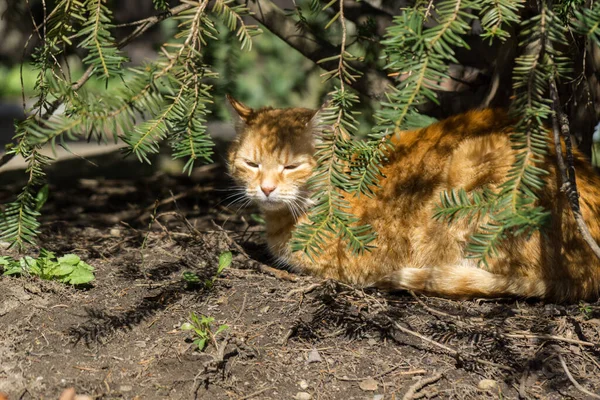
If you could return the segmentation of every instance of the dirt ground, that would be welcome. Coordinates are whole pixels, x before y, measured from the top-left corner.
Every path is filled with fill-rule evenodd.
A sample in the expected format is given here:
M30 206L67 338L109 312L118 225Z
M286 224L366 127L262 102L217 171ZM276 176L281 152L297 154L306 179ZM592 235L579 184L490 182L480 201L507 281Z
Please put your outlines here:
M120 167L120 178L78 177L72 167L70 176L53 182L50 201L45 206L40 244L58 254L75 253L96 268L96 279L90 286L78 288L32 278L0 277L0 390L12 399L56 399L68 386L95 399L373 399L416 399L420 398L463 399L590 399L600 391L600 304L560 305L510 300L456 301L359 289L273 269L263 247L262 227L253 209L237 210L226 206L228 180L222 165L198 168L191 177L173 177L163 172L137 175ZM190 332L179 329L192 313L214 317L213 332L219 324L229 325L227 330L215 336L203 353L197 350ZM215 275L219 255L226 250L234 254L233 264L216 279L212 288L188 285L181 276L189 270L207 280ZM4 183L0 201L5 202L20 186Z

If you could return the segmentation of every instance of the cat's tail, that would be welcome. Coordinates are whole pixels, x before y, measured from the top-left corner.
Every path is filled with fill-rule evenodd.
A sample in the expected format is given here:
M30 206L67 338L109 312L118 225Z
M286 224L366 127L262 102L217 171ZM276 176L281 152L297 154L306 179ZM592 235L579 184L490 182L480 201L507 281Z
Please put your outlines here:
M391 290L411 290L437 296L464 299L487 297L535 297L546 298L550 294L548 285L541 279L523 276L511 277L495 274L474 266L458 265L454 266L417 268L403 268L387 276L374 285L379 288Z

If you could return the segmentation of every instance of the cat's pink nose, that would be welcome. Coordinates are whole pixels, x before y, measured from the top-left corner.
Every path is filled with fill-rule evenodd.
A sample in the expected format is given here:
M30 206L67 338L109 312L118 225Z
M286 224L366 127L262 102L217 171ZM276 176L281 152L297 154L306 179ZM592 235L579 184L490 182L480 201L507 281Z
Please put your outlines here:
M261 186L261 189L264 194L268 197L276 188L275 186Z

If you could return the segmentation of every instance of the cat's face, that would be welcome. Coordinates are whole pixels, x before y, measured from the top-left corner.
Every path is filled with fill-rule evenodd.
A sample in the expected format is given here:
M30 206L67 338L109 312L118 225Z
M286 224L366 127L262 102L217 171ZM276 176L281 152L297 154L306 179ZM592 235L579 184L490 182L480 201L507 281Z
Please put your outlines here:
M281 210L287 208L294 212L307 205L308 193L305 186L312 173L315 165L314 120L315 111L301 108L281 109L264 108L257 110L250 109L233 99L228 98L239 117L237 127L238 135L229 152L229 167L231 174L240 186L240 195L255 202L265 211Z

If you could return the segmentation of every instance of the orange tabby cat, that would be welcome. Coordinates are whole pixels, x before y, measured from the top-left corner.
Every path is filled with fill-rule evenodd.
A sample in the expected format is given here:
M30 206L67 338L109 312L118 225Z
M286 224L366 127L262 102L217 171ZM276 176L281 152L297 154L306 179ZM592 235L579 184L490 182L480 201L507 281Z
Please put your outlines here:
M228 99L239 116L238 136L229 153L229 165L232 176L245 188L245 195L256 202L264 212L268 245L274 255L296 270L357 285L413 290L439 296L459 298L519 296L566 301L597 298L600 290L600 263L579 234L565 196L560 192L552 148L543 166L550 174L540 196L540 204L552 212L551 222L543 234L535 233L528 239L523 235L505 240L486 269L478 267L475 261L465 257L465 246L481 221L447 223L432 219L442 191L459 188L469 191L485 186L495 188L505 179L514 159L508 136L511 128L504 111L487 109L458 115L419 130L403 132L393 138L394 149L382 171L384 176L374 198L348 196L353 214L372 226L378 235L372 251L356 256L349 254L345 242L333 237L313 263L302 252L290 252L289 242L296 225L306 221L305 211L311 206L306 184L315 166L315 111L301 108L281 109L264 108L253 110L230 98ZM600 180L581 154L575 153L582 213L595 239L600 240Z

